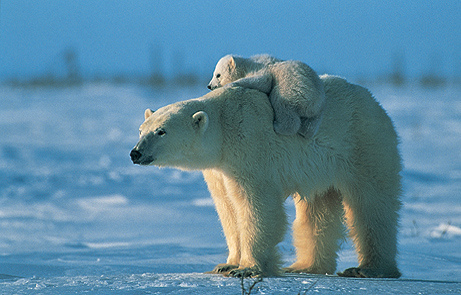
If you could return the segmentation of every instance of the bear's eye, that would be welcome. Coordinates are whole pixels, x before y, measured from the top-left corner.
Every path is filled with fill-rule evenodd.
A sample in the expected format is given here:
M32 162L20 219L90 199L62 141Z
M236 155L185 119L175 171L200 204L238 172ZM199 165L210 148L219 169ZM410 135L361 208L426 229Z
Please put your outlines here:
M216 77L216 78L220 78L221 76L221 74L217 74Z
M156 130L155 133L156 135L160 136L164 136L166 133L164 129L160 128Z

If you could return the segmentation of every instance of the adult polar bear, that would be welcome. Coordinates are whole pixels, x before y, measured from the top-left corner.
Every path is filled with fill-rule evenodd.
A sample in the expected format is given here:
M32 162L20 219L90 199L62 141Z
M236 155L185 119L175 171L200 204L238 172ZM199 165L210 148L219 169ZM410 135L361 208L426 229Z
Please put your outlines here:
M315 136L309 139L298 136L283 136L275 133L273 127L273 112L267 96L255 90L237 87L226 87L215 90L202 97L169 105L154 112L146 110L145 121L140 128L140 140L130 153L134 164L178 167L182 169L198 169L202 171L222 223L229 251L227 262L216 267L213 272L237 276L274 275L279 273L280 258L275 246L283 239L286 228L285 199L290 195L295 196L296 216L293 227L294 244L297 252L297 261L285 270L289 272L334 273L339 244L345 233L341 222L345 219L358 254L359 266L345 271L339 275L361 277L400 277L396 262L396 239L401 187L400 180L401 161L397 147L397 137L390 119L367 90L336 77L322 76L326 92L326 101L323 119Z

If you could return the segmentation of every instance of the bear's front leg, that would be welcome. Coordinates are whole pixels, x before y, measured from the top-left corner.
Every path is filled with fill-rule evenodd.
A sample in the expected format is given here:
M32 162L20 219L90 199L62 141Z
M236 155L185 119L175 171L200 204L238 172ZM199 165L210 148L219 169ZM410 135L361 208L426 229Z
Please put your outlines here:
M231 196L237 215L237 223L240 234L240 257L239 268L233 270L228 274L231 276L244 277L253 276L270 276L279 274L280 257L275 245L283 240L286 227L286 215L284 209L282 195L277 188L265 182L240 185L236 181Z
M227 178L223 173L217 170L209 169L211 170L204 170L203 175L213 200L222 225L228 247L229 253L226 263L218 264L213 270L207 273L218 274L226 274L231 270L239 267L240 255L240 250L239 231L237 225L236 212L229 195L229 188L226 186Z

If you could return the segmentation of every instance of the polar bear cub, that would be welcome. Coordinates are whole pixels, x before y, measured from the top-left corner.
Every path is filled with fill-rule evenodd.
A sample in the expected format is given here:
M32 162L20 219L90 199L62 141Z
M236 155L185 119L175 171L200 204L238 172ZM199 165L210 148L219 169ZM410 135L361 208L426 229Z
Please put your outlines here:
M226 85L243 87L258 90L268 95L274 111L274 130L280 135L293 135L297 133L307 138L312 137L317 131L321 118L325 97L323 84L314 70L302 62L293 60L283 61L266 54L246 58L233 55L226 55L218 61L208 88L212 90Z

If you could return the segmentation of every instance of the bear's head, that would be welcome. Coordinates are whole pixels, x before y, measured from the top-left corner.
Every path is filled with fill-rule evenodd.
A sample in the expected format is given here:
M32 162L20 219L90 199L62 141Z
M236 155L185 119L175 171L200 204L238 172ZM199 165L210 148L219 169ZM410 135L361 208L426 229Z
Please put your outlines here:
M214 71L213 76L207 87L211 90L222 87L227 84L237 80L244 77L245 73L243 67L237 65L242 58L236 56L230 55L226 55L219 60L216 66Z
M132 160L134 164L144 165L167 166L183 169L205 169L214 164L219 153L219 129L215 126L210 126L210 117L207 112L203 109L204 105L197 100L190 100L169 105L159 109L154 112L148 108L145 112L145 122L139 127L140 138L137 144L132 150L130 154Z

